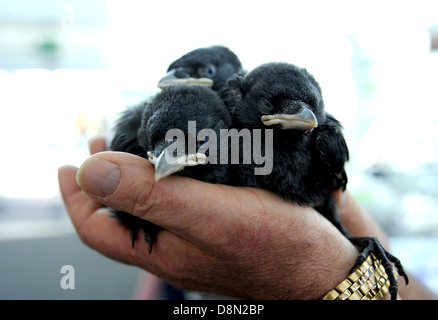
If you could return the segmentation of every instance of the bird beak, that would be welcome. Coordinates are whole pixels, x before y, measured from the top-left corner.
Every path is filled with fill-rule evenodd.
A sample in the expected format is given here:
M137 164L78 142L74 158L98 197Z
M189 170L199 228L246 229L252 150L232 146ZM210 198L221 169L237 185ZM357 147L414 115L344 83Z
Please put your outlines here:
M177 73L178 69L173 69L170 71L159 81L157 87L162 88L175 85L200 85L210 87L214 86L213 85L213 80L208 78L194 78L192 77L180 78L176 76L176 71Z
M147 154L149 162L155 166L155 157L153 153L149 151L148 150Z
M302 106L298 112L293 114L281 114L265 115L261 117L263 124L267 126L271 126L276 124L280 124L282 129L287 130L291 129L300 130L307 132L312 130L318 126L318 122L315 115L308 107Z
M175 157L171 156L167 148L156 158L154 157L152 153L148 153L148 158L151 163L155 165L155 181L158 181L163 178L172 175L172 174L182 170L188 166L196 166L205 163L207 156L202 153L191 154Z

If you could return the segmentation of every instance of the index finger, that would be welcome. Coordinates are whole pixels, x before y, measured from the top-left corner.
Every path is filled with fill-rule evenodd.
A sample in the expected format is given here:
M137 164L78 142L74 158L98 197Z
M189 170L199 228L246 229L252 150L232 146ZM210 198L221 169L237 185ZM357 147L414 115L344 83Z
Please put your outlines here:
M103 207L101 203L97 200L88 196L82 191L80 187L76 182L76 176L78 169L73 166L68 165L58 168L58 178L61 194L66 207L69 212L78 212L78 217L74 216L72 217L74 225L80 227L80 222L85 220L93 213L98 209Z
M89 146L90 154L94 154L100 152L106 151L106 138L103 136L97 135L90 139L89 144Z

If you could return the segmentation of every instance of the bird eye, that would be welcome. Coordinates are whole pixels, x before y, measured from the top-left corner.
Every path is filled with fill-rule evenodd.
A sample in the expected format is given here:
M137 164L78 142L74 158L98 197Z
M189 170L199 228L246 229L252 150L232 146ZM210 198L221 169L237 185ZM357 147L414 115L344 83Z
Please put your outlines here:
M205 75L210 78L214 77L216 73L216 69L214 65L208 65L205 71Z
M274 108L271 102L269 102L266 98L265 100L264 98L259 101L259 109L262 114L267 114L271 113Z

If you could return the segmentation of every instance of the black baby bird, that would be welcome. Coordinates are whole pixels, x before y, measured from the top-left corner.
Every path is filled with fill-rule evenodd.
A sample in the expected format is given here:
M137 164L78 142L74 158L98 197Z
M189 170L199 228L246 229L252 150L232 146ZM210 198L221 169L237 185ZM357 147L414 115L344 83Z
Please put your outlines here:
M206 130L199 132L204 129L208 129L218 137L220 129L228 129L232 121L231 115L217 93L204 86L192 85L177 85L164 88L144 109L137 132L137 141L133 144L126 144L127 148L136 154L149 159L155 166L155 177L156 181L172 174L177 174L212 183L229 184L229 174L225 165L220 165L220 152L210 153L217 146L214 141L210 140ZM115 217L130 230L130 234L133 247L137 237L138 229L143 229L145 239L149 244L149 254L152 249L154 236L163 228L125 212L115 211ZM138 117L139 109L128 116ZM124 134L124 132L117 132L116 137ZM119 126L119 130L126 128ZM177 133L174 137L171 132Z
M336 206L332 191L340 188L345 189L348 179L343 165L349 158L347 146L341 131L340 123L325 111L320 87L313 77L304 69L285 63L269 63L256 68L245 76L229 81L229 87L222 95L228 107L234 111L233 127L237 129L271 129L273 133L272 147L264 144L261 147L273 149L273 162L272 173L265 175L254 175L255 164L241 164L235 168L238 172L238 184L263 188L273 191L288 200L304 205L315 207L334 224L341 229L342 227L335 212Z
M262 152L266 152L267 148L272 148L273 160L272 172L265 175L254 175L255 164L240 164L234 168L238 184L263 188L277 193L285 199L299 204L313 207L330 221L355 244L365 250L372 250L385 264L385 268L391 282L390 289L392 297L396 297L397 285L393 272L391 262L395 263L401 275L407 279L399 261L383 249L376 238L353 238L344 227L339 217L333 191L340 189L345 190L347 183L347 175L343 166L349 158L348 148L343 136L341 124L331 115L325 111L321 88L312 75L303 69L289 63L267 63L256 68L244 76L239 76L229 81L227 89L222 92L222 97L230 109L234 111L233 126L238 129L271 129L273 134L272 145L262 142ZM356 266L363 262L365 257L359 257Z
M203 86L191 85L178 85L164 88L162 92L155 97L148 108L144 112L138 134L138 144L145 150L149 160L155 167L155 180L157 181L172 174L176 174L211 183L229 184L229 174L227 165L221 165L219 150L220 146L213 137L220 137L220 129L229 129L232 123L232 116L217 93Z
M196 49L187 53L170 64L167 71L167 75L159 81L158 86L161 88L172 85L179 84L193 84L204 85L210 87L215 91L220 91L225 85L228 79L234 75L243 72L241 63L236 54L226 47L217 45L214 46Z

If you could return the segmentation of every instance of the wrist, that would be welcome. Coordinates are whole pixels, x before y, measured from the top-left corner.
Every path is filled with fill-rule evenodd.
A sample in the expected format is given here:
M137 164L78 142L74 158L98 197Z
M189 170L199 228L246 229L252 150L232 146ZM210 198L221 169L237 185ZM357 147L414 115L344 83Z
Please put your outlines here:
M359 251L357 249L349 240L339 233L339 235L333 237L322 243L324 247L320 249L321 251L319 261L319 267L314 274L313 279L314 278L313 284L314 291L309 299L320 299L340 283L347 278L359 255ZM318 272L318 276L314 275ZM327 244L331 241L330 245Z
M315 300L320 299L328 292L334 288L347 277L351 269L354 265L359 255L358 249L330 223L324 218L318 214L314 215L309 212L309 219L312 215L315 220L311 222L312 228L305 228L295 229L294 238L294 245L297 256L292 253L284 253L279 256L290 256L290 267L285 274L286 278L284 290L288 293L282 297L286 299L300 299Z

